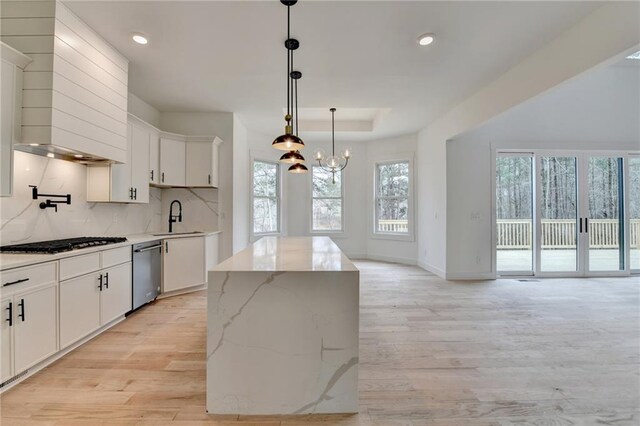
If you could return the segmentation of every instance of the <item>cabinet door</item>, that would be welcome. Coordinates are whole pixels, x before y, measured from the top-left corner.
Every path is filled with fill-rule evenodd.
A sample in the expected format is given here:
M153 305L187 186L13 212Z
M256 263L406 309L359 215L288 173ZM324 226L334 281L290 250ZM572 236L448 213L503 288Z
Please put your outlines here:
M138 203L149 203L149 178L148 174L149 166L149 132L147 128L134 124L132 131L132 143L129 148L131 151L131 160L130 164L131 170L131 186L133 189L133 202Z
M186 142L186 186L191 187L208 187L212 186L213 145L213 142Z
M168 292L203 284L205 281L205 241L204 237L194 237L190 238L177 238L168 240L164 240L165 248L163 258L163 292Z
M59 283L60 285L60 348L62 349L91 333L100 327L100 294L99 283L100 273L93 273Z
M160 141L158 133L154 130L150 130L149 135L149 183L156 184L160 184L159 168L160 164Z
M186 149L184 141L166 138L160 138L160 184L170 186L185 186L185 163Z
M123 315L131 310L132 306L132 288L131 263L126 263L118 266L103 270L104 283L101 295L101 326Z
M13 321L15 317L14 313L15 313L13 302L11 298L5 298L0 301L0 305L2 322L0 326L0 382L4 382L8 379L13 376L11 366L12 356L11 331L14 327L10 323L16 324ZM9 320L11 314L11 323ZM11 303L11 309L9 307Z
M53 284L23 293L14 296L14 349L14 369L17 374L45 359L55 353L58 349L57 322L57 285Z
M131 182L132 178L131 171L132 170L131 165L132 157L131 153L132 149L134 124L128 122L127 129L127 162L123 164L111 164L110 181L110 201L117 202L132 202L132 187Z

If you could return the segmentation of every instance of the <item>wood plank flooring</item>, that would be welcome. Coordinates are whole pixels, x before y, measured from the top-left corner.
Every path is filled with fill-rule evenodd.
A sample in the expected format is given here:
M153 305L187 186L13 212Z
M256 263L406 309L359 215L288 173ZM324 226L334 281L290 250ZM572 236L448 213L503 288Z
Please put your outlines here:
M506 280L479 282L446 282L415 267L366 261L356 263L361 270L361 315L360 414L352 416L262 417L214 416L205 415L205 365L206 293L201 292L160 300L0 396L1 426L42 424L65 425L161 425L165 424L262 425L401 425L484 426L503 425L639 425L640 417L640 278L552 279L529 282Z

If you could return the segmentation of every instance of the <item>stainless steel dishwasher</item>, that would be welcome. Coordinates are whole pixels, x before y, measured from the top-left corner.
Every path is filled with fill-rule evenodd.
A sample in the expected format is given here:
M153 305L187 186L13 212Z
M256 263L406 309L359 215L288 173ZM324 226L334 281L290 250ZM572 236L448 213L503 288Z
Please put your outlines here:
M132 245L133 255L133 270L132 301L132 311L153 300L160 294L161 285L161 277L162 267L161 263L162 249L161 239L153 241Z

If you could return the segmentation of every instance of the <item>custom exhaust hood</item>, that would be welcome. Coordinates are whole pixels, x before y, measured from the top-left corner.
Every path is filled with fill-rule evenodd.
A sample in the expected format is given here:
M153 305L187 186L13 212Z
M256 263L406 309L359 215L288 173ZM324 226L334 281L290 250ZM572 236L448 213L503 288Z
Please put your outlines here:
M32 2L3 2L0 24L3 28L0 40L34 60L24 68L23 77L22 118L22 137L13 147L17 150L64 160L86 163L125 163L127 158L127 124L128 60L124 57L58 0Z

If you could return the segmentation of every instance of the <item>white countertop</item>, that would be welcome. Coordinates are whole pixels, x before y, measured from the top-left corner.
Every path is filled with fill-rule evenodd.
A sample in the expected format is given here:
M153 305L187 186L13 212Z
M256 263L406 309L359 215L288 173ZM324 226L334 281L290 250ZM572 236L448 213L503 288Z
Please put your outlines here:
M216 266L212 271L359 271L356 267L329 237L263 237L252 245Z
M64 252L53 254L0 254L0 270L4 270L41 263L58 260L64 258L128 246L149 241L179 238L194 237L214 235L222 231L210 231L208 232L187 233L165 234L167 233L150 234L143 234L125 235L128 241L120 243L92 247Z

